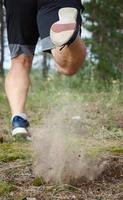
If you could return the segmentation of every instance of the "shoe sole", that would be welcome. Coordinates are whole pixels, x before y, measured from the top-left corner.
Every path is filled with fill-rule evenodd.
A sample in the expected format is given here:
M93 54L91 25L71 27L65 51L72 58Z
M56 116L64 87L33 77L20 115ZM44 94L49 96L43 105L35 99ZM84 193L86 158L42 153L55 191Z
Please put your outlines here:
M64 8L60 9L58 15L59 13L59 21L58 21L51 26L50 32L50 36L52 41L55 45L56 46L60 47L61 46L65 44L67 44L74 34L75 33L77 24L76 25L77 13L77 9L75 8L71 8L67 7L69 8Z
M18 127L20 128L16 128L12 131L12 135L15 139L19 140L17 139L21 140L19 139L30 140L31 142L31 136L25 128L22 128Z

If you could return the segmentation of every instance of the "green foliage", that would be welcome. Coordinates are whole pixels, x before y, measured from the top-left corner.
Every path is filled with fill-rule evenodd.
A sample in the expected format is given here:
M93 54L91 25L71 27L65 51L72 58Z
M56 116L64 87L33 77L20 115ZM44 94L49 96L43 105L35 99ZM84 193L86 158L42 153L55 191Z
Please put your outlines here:
M122 33L123 25L123 13L122 15L123 5L122 0L116 1L118 0L104 0L102 1L93 0L85 2L85 17L86 21L85 24L85 28L92 33L92 38L87 39L87 43L90 50L91 58L91 62L94 64L95 68L95 75L96 79L103 80L103 83L108 82L109 84L113 77L113 79L121 78L121 71L123 74L123 67L122 63L123 59L123 41L122 37L123 37Z

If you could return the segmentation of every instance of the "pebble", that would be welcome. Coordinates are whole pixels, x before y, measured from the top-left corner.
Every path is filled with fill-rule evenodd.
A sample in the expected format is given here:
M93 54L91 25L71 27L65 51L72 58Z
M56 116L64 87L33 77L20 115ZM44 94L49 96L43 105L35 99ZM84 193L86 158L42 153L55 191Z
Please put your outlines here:
M28 198L27 196L26 200L36 200L36 198Z
M75 120L80 120L82 118L79 116L73 116L72 119Z

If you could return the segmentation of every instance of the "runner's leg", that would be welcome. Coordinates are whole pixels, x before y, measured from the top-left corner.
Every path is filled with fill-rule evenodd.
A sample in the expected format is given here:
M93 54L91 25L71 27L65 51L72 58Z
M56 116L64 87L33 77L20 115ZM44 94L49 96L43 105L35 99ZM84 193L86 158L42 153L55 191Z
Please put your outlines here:
M39 36L37 27L37 23L36 19L37 15L37 5L36 0L17 0L19 1L11 0L5 0L6 13L7 19L7 24L8 38L11 56L11 68L8 73L5 82L5 88L12 114L12 136L16 137L23 137L27 139L30 139L30 135L28 129L29 123L26 116L25 111L25 105L29 87L30 83L29 74L31 67L36 44Z
M38 38L39 34L38 33L36 17L37 17L37 4L35 0L17 0L19 1L11 0L5 0L6 13L7 19L7 24L8 38L11 56L11 68L6 78L5 85L7 95L10 105L12 113L12 115L25 112L24 109L27 95L29 87L29 74L32 63L35 48Z
M58 69L58 71L65 75L74 75L77 71L82 65L85 59L86 55L86 48L84 43L78 35L76 39L71 45L64 47L60 52L60 48L58 47L54 49L52 49L52 54L56 63L56 65Z
M41 37L43 51L51 52L56 63L58 70L62 73L66 75L73 75L80 67L83 63L86 55L86 49L84 43L81 39L79 35L81 26L81 17L80 12L83 7L80 0L74 1L76 0L57 0L53 1L46 2L45 6L39 8L38 17L37 16L39 32ZM72 11L74 14L76 9L77 11L77 15L75 19L74 23L76 23L76 36L69 45L67 45L63 48L59 47L54 43L58 43L61 39L60 43L63 38L58 38L56 33L56 38L53 35L54 24L55 25L57 30L59 24L61 23L62 25L62 19L64 23L71 21ZM62 36L60 37L65 37L66 40L66 35L67 34L69 35L67 31L65 33L61 34ZM61 13L63 16L61 21L60 20L59 22ZM72 25L68 26L68 30L70 27L70 33L71 31L71 26ZM66 15L64 20L64 9L65 11L65 15ZM67 14L66 10L68 10L70 14ZM56 42L55 38L56 40L57 38L58 41ZM64 29L64 26L61 27Z
M23 55L21 55L17 57L13 59L12 58L11 64L11 68L8 73L5 82L5 88L6 92L9 102L11 109L12 115L15 115L19 113L25 113L25 104L27 96L30 83L30 81L29 74L32 63L32 57L27 56Z

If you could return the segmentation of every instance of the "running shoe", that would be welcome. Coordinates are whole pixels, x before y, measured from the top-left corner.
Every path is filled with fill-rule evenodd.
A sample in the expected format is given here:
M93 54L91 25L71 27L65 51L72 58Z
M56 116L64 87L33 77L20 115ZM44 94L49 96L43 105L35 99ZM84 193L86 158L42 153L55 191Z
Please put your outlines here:
M29 127L29 122L25 119L19 116L14 116L14 118L12 120L12 136L16 138L23 138L27 140L31 140L31 136L28 129Z
M60 9L58 14L59 16L59 21L58 21L51 26L50 32L50 36L53 43L56 47L60 47L62 46L71 44L76 38L78 34L77 20L77 16L78 12L76 8L66 7L67 8L62 8Z

